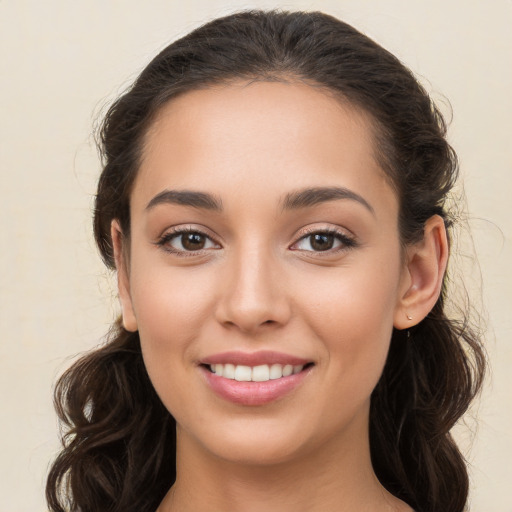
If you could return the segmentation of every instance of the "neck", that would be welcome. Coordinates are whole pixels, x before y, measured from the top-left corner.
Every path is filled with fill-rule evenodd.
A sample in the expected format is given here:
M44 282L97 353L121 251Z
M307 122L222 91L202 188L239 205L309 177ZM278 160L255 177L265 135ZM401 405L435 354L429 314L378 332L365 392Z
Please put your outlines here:
M177 480L162 503L157 512L191 512L199 510L206 512L225 510L233 512L257 512L264 510L271 512L352 512L356 510L363 512L404 512L412 510L384 489L374 474L370 457L368 435L363 428L334 441L289 460L268 464L253 464L228 461L208 452L192 438L178 428Z

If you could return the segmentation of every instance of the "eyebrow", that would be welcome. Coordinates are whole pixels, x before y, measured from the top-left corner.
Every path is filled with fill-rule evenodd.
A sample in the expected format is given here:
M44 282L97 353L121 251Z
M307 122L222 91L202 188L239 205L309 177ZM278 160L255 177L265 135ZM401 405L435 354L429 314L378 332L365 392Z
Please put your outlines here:
M375 216L375 212L372 206L360 195L344 187L316 187L312 188L307 188L290 193L285 196L283 203L283 210L292 210L309 207L335 200L345 200L343 199L353 200L361 204Z
M149 210L160 204L174 204L220 212L223 209L221 200L210 194L202 192L183 190L164 190L151 199L145 210Z
M310 207L330 201L346 199L357 201L361 204L373 214L375 214L373 207L360 195L344 187L315 187L303 189L293 192L287 194L283 201L283 210L293 210ZM223 208L221 200L212 195L207 193L187 190L164 190L151 199L145 210L149 210L160 204L175 204L214 211L220 212Z

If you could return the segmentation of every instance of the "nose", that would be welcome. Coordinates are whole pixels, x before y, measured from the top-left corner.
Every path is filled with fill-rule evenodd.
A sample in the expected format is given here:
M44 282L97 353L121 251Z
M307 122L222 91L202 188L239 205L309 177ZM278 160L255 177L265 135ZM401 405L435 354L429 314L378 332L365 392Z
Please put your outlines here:
M254 333L270 326L278 327L286 324L291 317L291 306L288 297L288 291L282 272L274 256L263 250L255 249L240 252L227 263L225 271L221 277L221 296L216 307L216 320L226 327L236 328L245 333Z

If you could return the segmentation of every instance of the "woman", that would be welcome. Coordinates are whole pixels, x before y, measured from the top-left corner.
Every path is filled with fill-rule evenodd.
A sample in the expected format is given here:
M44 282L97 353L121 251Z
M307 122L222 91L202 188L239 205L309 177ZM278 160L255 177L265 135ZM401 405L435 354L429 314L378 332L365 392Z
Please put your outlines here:
M468 478L464 460L448 432L480 389L485 361L479 339L465 320L448 318L444 311L451 217L444 204L457 176L456 156L446 141L444 119L411 74L394 56L349 26L325 14L248 11L215 20L164 49L108 111L101 134L104 165L97 192L94 227L97 242L107 267L117 270L122 316L104 347L85 356L61 378L56 391L58 412L68 429L63 450L52 467L46 488L50 510L179 512L192 511L463 511L467 500Z

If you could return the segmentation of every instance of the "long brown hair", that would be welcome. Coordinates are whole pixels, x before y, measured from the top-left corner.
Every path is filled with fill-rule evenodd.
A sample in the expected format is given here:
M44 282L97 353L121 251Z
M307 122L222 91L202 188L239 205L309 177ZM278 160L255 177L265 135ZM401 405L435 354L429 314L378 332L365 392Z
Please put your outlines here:
M377 158L397 193L400 207L399 220L401 241L405 245L422 238L425 221L434 214L442 215L449 230L454 220L446 207L446 199L458 175L457 156L445 139L446 127L442 116L410 71L386 50L350 26L330 16L316 12L247 11L214 20L165 48L144 70L131 88L110 107L102 126L100 143L104 165L97 190L94 229L97 245L108 268L115 269L110 231L111 220L118 219L126 237L130 234L129 197L139 165L143 138L160 107L181 93L235 79L258 80L297 79L322 86L371 115L377 135ZM55 393L56 408L65 428L63 449L51 467L47 483L47 500L51 511L109 512L153 512L175 479L175 422L156 395L143 365L138 334L125 331L119 322L113 327L107 344L83 357L60 378ZM445 312L446 278L441 294L429 316L408 332L394 330L388 357L381 379L372 395L370 417L370 443L373 466L383 486L419 512L462 512L468 498L468 478L465 462L449 431L466 410L481 386L486 361L479 336L464 315L460 319L448 318Z

